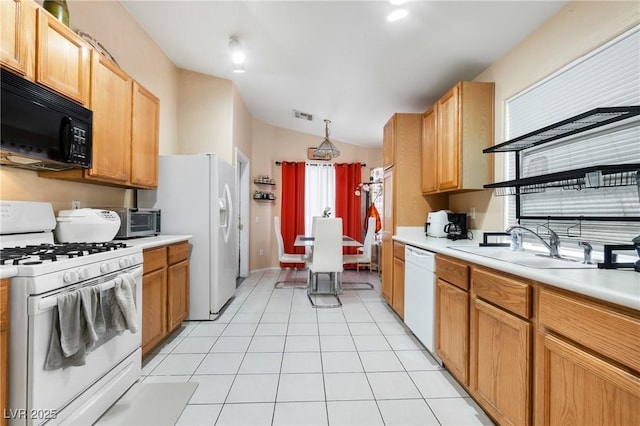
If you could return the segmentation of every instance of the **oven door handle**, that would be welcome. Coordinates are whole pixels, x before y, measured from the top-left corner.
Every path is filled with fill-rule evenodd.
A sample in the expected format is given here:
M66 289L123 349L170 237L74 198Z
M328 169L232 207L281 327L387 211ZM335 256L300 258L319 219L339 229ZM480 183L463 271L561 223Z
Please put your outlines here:
M30 315L34 315L51 309L55 306L57 306L57 297L60 293L55 294L39 300L35 300L32 305L30 301L29 312ZM99 284L101 290L107 290L112 289L115 285L115 279L112 279L104 283ZM131 274L136 279L142 275L143 271L143 267L141 266L139 267L127 272Z

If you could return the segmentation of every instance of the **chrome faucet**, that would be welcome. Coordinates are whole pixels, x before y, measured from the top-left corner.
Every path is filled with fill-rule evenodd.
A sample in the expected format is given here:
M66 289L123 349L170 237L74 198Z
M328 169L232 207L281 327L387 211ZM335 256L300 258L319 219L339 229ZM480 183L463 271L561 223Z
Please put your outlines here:
M514 225L506 228L505 232L510 232L517 229L521 229L530 233L539 239L542 243L549 251L551 257L555 258L559 258L561 257L559 253L560 245L560 241L558 235L550 228L546 225L539 225L549 230L550 235L548 243L539 235L534 231L528 228L518 225Z

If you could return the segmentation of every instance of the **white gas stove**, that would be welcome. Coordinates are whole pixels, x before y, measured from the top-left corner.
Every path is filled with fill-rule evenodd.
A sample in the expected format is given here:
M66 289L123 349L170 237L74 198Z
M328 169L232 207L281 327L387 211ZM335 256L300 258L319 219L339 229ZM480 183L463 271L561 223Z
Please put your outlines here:
M17 269L17 275L10 280L10 308L9 409L4 413L10 424L92 424L139 378L141 369L141 352L142 250L138 247L130 247L121 242L84 243L80 242L56 244L53 236L56 220L51 205L47 203L0 201L0 265L10 265ZM80 328L100 316L100 325L106 324L91 342L80 345L82 354L55 353L54 344L58 338L62 349L63 334L69 331L63 321L66 311L77 309L76 314L93 319L81 321ZM121 314L131 320L123 328L105 310L115 291L124 292L133 302L121 308ZM92 294L93 302L82 298ZM86 329L72 330L84 334Z

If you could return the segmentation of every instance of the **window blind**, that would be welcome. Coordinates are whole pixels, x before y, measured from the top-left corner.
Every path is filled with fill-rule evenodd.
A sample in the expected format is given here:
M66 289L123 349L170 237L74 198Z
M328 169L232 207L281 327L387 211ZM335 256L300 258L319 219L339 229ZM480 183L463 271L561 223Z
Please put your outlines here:
M559 121L599 107L640 105L640 27L636 27L579 59L506 101L506 138L511 139ZM520 152L520 178L592 166L628 163L640 163L640 119L630 119ZM565 216L640 217L640 194L637 185L594 189L568 190L547 187L544 192L521 195L521 216ZM549 225L565 240L573 238L597 243L627 243L640 233L640 222L624 220L613 221L552 221ZM506 223L510 225L517 223L515 215L515 197L509 196L505 204ZM506 169L507 179L515 179L514 154L507 154ZM520 220L521 224L536 229L544 220Z

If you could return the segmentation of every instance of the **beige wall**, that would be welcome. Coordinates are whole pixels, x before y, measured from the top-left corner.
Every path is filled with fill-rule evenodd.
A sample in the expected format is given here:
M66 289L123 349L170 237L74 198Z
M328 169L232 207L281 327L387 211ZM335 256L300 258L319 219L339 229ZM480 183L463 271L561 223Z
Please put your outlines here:
M247 157L251 157L251 151L252 119L251 115L235 86L233 84L232 93L232 104L233 102L232 111L233 116L232 131L233 146L237 148Z
M160 98L160 152L165 153L174 153L177 149L176 100L177 83L176 79L177 69L168 58L139 26L119 2L88 0L79 1L68 0L71 28L81 30L88 33L102 44L114 57L122 69ZM133 204L133 191L90 184L85 184L38 178L37 172L4 167L0 167L0 199L13 200L46 201L52 203L55 210L70 208L70 200L79 200L82 207L115 206L128 206Z
M280 128L275 127L254 118L252 132L251 171L252 179L261 175L267 175L273 178L276 183L275 191L276 195L276 202L257 201L251 200L249 225L250 229L250 260L249 269L253 270L278 266L277 247L273 227L273 216L280 216L281 185L281 167L276 165L275 161L307 161L307 148L319 145L323 138ZM362 179L367 180L371 169L382 165L382 148L365 148L338 141L332 140L342 153L334 162L343 163L360 162L367 165L362 170ZM251 192L260 188L256 185L251 184ZM264 255L259 255L259 249L264 249ZM382 128L379 135L382 139Z
M475 81L495 81L495 144L504 142L504 106L507 99L640 23L640 4L636 1L575 1L568 4L513 49L478 76ZM476 207L476 219L471 225L475 228L500 230L504 228L503 212L504 204L502 197L494 197L490 191L451 195L449 209L460 212L468 212L471 207ZM503 180L504 154L492 154L496 156L495 171L496 181Z
M232 122L233 118L233 83L229 80L180 69L178 73L178 93L177 97L178 111L178 132L179 146L178 153L183 154L193 154L215 152L228 163L233 164Z

